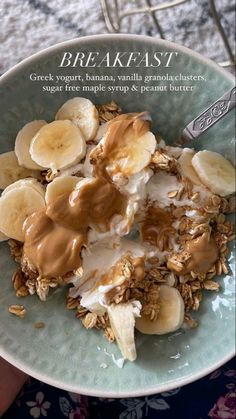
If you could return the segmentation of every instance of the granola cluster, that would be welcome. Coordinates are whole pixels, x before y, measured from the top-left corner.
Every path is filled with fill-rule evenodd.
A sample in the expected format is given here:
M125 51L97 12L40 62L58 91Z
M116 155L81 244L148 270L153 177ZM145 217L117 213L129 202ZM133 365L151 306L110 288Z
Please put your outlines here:
M111 101L110 103L102 105L96 105L97 110L99 115L99 119L100 123L104 123L109 121L111 120L122 113L122 109L119 107L115 101Z
M213 235L216 241L219 252L219 257L215 263L206 274L202 274L192 271L187 274L178 274L178 270L181 271L189 256L186 252L171 252L168 239L170 238L168 229L160 245L160 250L168 252L166 259L162 262L156 257L148 259L144 273L138 279L127 270L128 274L126 279L121 286L114 290L110 294L110 303L117 303L138 300L142 305L141 315L143 314L151 320L157 320L160 306L158 301L159 287L162 284L167 284L178 289L183 299L185 307L185 322L189 327L194 328L197 326L197 322L192 318L191 313L198 310L204 295L203 291L219 291L220 285L218 278L222 273L226 275L229 271L227 264L227 257L229 252L228 245L235 237L233 224L227 220L221 209L228 213L233 211L229 201L224 198L219 201L211 200L202 211L205 216L205 221L200 223L193 219L187 218L184 214L184 208L171 208L171 213L174 220L178 220L179 226L179 241L183 247L190 237L195 238L205 233ZM77 309L76 316L82 320L83 325L87 328L92 328L103 329L108 340L112 341L114 337L109 322L107 314L100 316L94 313L90 313L87 309L79 305L78 300L69 297L67 307Z
M196 327L197 323L191 316L191 312L197 311L204 296L204 290L211 291L218 291L220 287L218 277L229 272L227 257L229 253L228 245L235 237L233 225L225 216L235 210L235 200L231 197L227 199L213 194L201 204L201 197L199 192L194 190L192 182L182 175L179 167L177 158L173 155L173 151L159 147L152 157L149 167L154 173L168 173L176 176L180 186L168 192L168 198L174 201L166 208L153 208L152 204L148 198L144 205L145 218L140 213L136 213L136 221L139 226L139 233L144 241L153 248L157 249L157 253L146 260L139 258L132 260L126 255L119 263L119 274L120 282L106 294L106 303L111 304L139 300L142 305L141 313L153 322L157 319L160 308L159 296L161 283L178 289L183 299L185 307L185 323L192 328ZM67 278L41 278L22 254L22 244L13 240L8 240L12 256L22 265L13 274L12 281L17 297L23 297L37 293L41 300L45 300L50 289L67 283ZM186 273L186 265L192 256L185 248L187 242L203 235L214 238L218 251L218 257L215 263L209 269L207 273L201 273L193 270ZM81 297L72 298L68 293L66 305L67 309L76 311L76 316L87 330L93 328L103 330L107 339L111 342L115 340L107 312L102 315L90 311L81 305ZM101 123L107 122L123 112L121 108L113 101L107 105L96 105ZM58 175L50 171L42 172L42 182L50 182ZM12 306L9 311L21 317L25 315L23 306ZM189 201L196 205L194 217L187 214L194 211L189 205ZM111 275L119 275L114 270Z

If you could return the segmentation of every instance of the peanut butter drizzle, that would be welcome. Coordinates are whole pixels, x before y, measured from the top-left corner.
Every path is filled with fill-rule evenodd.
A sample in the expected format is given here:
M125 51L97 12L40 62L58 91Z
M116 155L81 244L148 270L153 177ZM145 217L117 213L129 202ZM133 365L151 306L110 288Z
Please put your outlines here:
M190 273L192 271L203 274L207 273L212 266L218 258L218 249L215 241L213 237L208 237L210 236L206 233L194 239L189 241L186 244L185 250L191 254L190 260L189 258L184 269L181 273L182 274Z
M163 209L158 207L150 207L147 212L146 217L142 225L142 232L143 240L149 242L149 243L158 247L159 241L163 235L163 234L170 235L174 233L174 229L172 225L173 220L171 214Z
M61 276L78 268L81 265L80 256L81 247L86 244L86 235L81 232L71 230L55 223L46 215L44 210L35 213L27 218L25 226L25 236L24 253L38 270L39 274L48 277L56 277Z
M63 195L58 198L47 207L46 212L47 216L57 223L73 230L83 231L87 231L88 227L92 226L101 232L108 231L112 217L116 214L120 214L124 216L127 203L127 198L118 191L114 186L103 179L95 178L85 185L78 191L74 191L70 194Z
M133 113L120 115L113 119L108 125L108 129L105 136L104 144L102 144L100 150L95 150L91 152L91 162L94 166L94 173L96 176L105 178L110 182L110 173L115 174L120 172L124 175L129 175L132 161L131 157L132 155L135 161L135 155L139 153L138 141L150 128L150 123L147 119L147 115L146 111L141 113ZM125 170L120 167L119 163L114 164L117 161L130 157L130 168ZM129 140L135 137L137 147L134 146L133 141ZM107 167L112 166L108 174Z
M124 216L127 205L128 199L117 190L112 183L109 175L106 170L107 165L112 164L115 171L120 172L119 164L115 165L116 159L124 159L138 152L129 139L135 136L137 139L147 132L150 124L145 113L119 115L110 122L105 143L92 159L95 166L94 174L96 177L78 190L61 195L44 210L35 213L27 219L25 227L25 236L24 253L41 275L50 277L61 276L80 267L81 266L80 253L82 246L86 244L88 231L91 226L100 232L108 231L112 217L117 214Z
M67 273L81 267L80 253L82 246L86 244L88 230L91 225L99 231L107 231L112 218L116 213L124 216L127 203L127 198L120 193L114 186L103 179L97 178L82 186L80 190L74 191L70 194L67 193L60 196L48 206L46 210L41 210L28 217L25 224L25 236L24 253L38 270L40 275L48 277L62 276Z

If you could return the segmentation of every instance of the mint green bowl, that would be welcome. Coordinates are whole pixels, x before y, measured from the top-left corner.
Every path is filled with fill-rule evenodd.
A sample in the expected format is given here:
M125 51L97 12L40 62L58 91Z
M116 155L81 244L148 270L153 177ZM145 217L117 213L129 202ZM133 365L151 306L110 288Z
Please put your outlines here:
M15 297L11 282L11 278L15 265L10 256L8 247L5 243L0 245L0 355L19 368L31 375L49 384L79 393L98 396L115 397L139 396L166 391L193 381L207 374L233 357L235 336L234 325L234 264L233 247L230 254L230 274L220 279L221 288L219 293L205 291L203 304L195 317L199 322L199 328L191 330L182 329L175 333L164 336L148 336L137 334L137 346L138 358L135 363L126 362L123 369L119 369L105 352L113 353L117 359L121 356L115 344L108 344L99 331L86 331L75 317L74 312L65 309L65 289L61 288L51 293L46 303L42 302L34 295L20 300ZM63 52L94 51L104 54L108 51L136 51L152 53L156 51L163 52L174 51L178 52L174 67L142 68L106 68L106 74L127 75L133 73L152 75L175 75L180 73L203 76L207 81L197 83L193 92L150 92L114 93L102 92L97 94L78 92L77 95L86 96L96 103L105 103L111 100L116 100L125 111L133 111L150 110L154 123L154 130L158 130L167 142L172 143L178 136L189 121L234 85L232 76L207 59L188 49L172 43L142 36L124 35L102 35L77 39L54 46L27 59L6 73L0 80L0 152L5 152L13 149L15 136L23 124L34 119L52 120L56 111L63 102L76 93L42 93L41 89L45 82L29 82L29 73L46 74L50 73L92 75L104 74L104 68L69 68L62 69L58 68ZM227 117L206 133L194 147L219 151L230 157L233 153L234 120L232 111ZM27 314L23 320L8 314L8 305L21 303L27 308ZM45 322L45 329L34 329L34 322ZM108 368L100 368L104 362Z

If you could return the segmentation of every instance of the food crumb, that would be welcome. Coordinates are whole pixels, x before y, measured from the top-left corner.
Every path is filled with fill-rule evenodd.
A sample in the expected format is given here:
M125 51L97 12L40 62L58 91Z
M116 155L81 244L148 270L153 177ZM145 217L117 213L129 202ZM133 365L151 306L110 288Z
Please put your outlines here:
M26 312L26 310L24 306L22 305L11 305L10 307L9 305L8 311L12 314L16 315L18 317L23 318L25 316Z
M124 363L125 359L123 358L116 359L114 354L113 353L109 353L106 348L104 348L104 352L107 356L111 357L111 358L115 365L119 368L123 368Z
M103 363L102 363L99 365L101 366L99 367L104 369L108 367L107 364Z
M42 322L38 322L34 323L34 328L39 329L46 327L44 326L46 325Z
M123 368L124 363L125 359L123 358L116 359L113 353L112 355L112 359L115 364L118 368Z

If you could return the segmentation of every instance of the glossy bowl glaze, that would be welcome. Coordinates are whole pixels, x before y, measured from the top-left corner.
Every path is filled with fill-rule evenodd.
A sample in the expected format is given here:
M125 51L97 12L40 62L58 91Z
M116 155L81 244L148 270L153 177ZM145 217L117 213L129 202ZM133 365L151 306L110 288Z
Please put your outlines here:
M121 357L116 344L109 344L99 331L85 330L74 316L74 312L66 310L65 303L66 290L62 288L50 293L47 302L41 302L35 295L20 300L15 297L11 282L11 278L15 265L11 258L7 243L1 243L0 248L0 354L11 363L35 377L52 385L79 393L98 396L117 397L137 396L166 391L193 381L212 371L233 356L235 336L234 325L235 302L234 297L234 253L231 247L230 260L231 272L220 280L221 288L218 293L206 291L200 310L194 317L199 321L199 327L192 330L181 329L177 332L163 336L147 336L137 333L137 345L138 359L134 363L126 362L123 368L119 369L112 360L111 353L117 358ZM94 103L105 103L114 99L126 111L150 110L154 122L153 129L158 130L168 143L174 142L186 124L233 85L233 77L215 64L190 50L169 42L141 36L125 35L101 35L72 40L47 49L27 59L6 73L0 80L0 152L12 150L16 133L25 123L34 119L53 120L56 111L63 102L77 94L73 92L42 93L42 86L48 84L44 81L34 82L29 80L29 74L45 75L51 73L65 75L103 75L129 75L133 73L163 76L181 74L202 75L206 81L196 83L193 92L127 92L76 93L90 98ZM95 51L103 54L108 51L136 51L152 55L155 51L164 52L179 52L174 65L168 68L161 66L135 69L117 67L113 68L58 68L64 51L73 53ZM205 148L222 152L228 157L233 156L234 119L232 113L202 136L200 141L192 145L198 149ZM21 302L26 308L28 313L23 320L8 314L8 305ZM44 329L35 329L34 322L45 322ZM100 368L105 363L108 368ZM165 84L164 79L159 85Z

